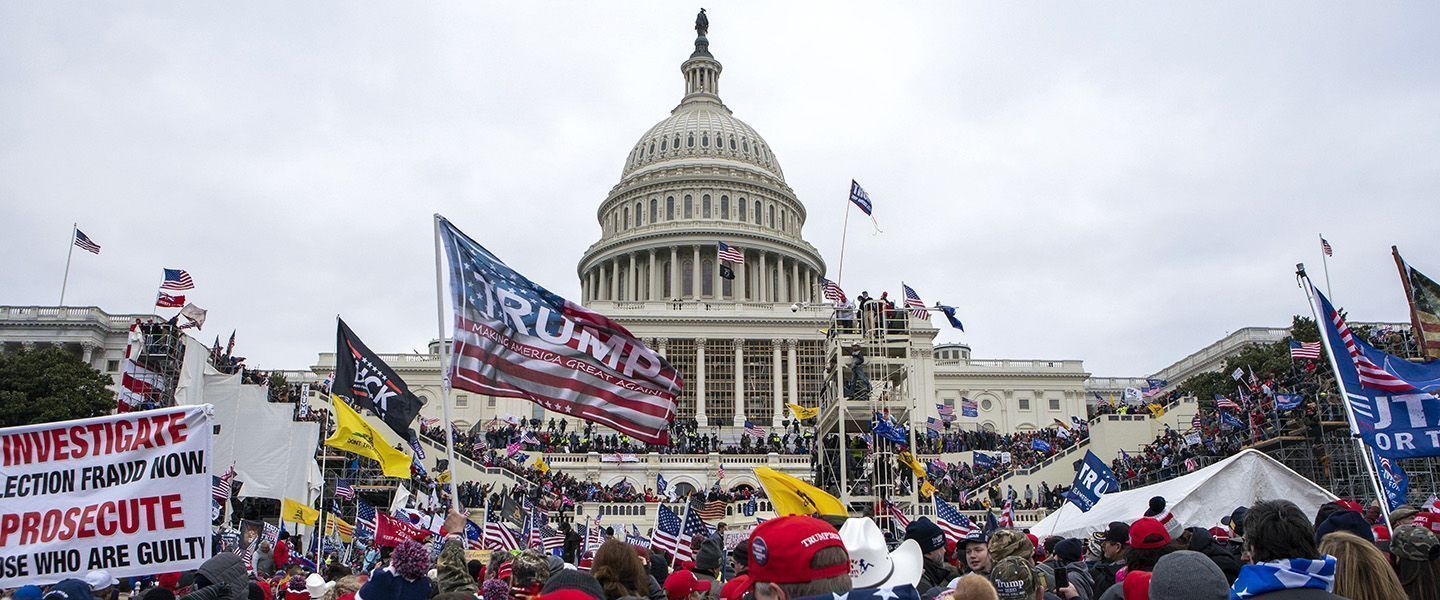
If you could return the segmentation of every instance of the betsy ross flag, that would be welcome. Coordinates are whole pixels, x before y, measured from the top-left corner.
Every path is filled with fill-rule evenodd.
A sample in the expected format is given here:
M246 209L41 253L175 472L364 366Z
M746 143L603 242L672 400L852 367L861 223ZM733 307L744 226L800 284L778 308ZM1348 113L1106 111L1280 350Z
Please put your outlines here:
M530 281L437 214L437 226L448 259L451 298L454 311L454 348L446 377L454 388L489 395L527 399L547 409L604 425L644 442L659 445L669 444L668 428L676 413L676 397L684 383L676 369L619 323L561 297Z
M717 258L721 261L728 261L737 264L742 264L745 262L743 250L736 247L730 246L723 242L717 242Z
M916 318L923 319L929 319L929 314L923 302L913 288L910 287L902 282L902 286L904 294L904 303L906 307L910 309L910 314Z
M979 530L970 519L960 512L952 505L942 500L937 496L934 500L937 520L939 525L945 533L948 541L958 544L961 540L976 534Z
M76 227L74 230L74 245L79 247L94 254L100 254L101 246L93 241Z
M347 479L338 479L334 491L336 497L341 499L352 500L356 497L355 491Z
M837 283L831 280L825 278L821 278L822 292L825 299L837 304L843 304L848 300L843 291Z
M173 269L165 268L163 271L163 280L160 289L173 290L189 290L194 288L194 284L190 275L184 269Z
M163 292L159 292L155 304L156 307L173 308L183 308L186 304L185 295L171 295Z
M744 432L754 437L763 439L767 434L764 429L750 420L746 419L744 423Z
M1295 340L1291 339L1289 343L1290 355L1292 359L1303 359L1316 360L1320 357L1321 347L1321 342L1306 342L1302 343Z

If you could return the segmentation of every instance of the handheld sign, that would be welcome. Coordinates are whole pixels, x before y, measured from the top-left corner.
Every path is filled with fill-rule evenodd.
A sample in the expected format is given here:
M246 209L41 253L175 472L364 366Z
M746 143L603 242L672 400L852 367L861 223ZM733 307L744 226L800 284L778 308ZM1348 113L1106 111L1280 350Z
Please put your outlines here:
M1077 474L1070 491L1066 492L1067 498L1083 512L1087 512L1093 508L1103 494L1114 491L1118 491L1120 487L1118 480L1110 469L1092 451L1088 451Z
M83 577L89 570L106 569L116 578L195 569L210 557L212 478L209 470L212 430L208 406L185 406L70 421L0 429L0 588L54 583L63 579Z

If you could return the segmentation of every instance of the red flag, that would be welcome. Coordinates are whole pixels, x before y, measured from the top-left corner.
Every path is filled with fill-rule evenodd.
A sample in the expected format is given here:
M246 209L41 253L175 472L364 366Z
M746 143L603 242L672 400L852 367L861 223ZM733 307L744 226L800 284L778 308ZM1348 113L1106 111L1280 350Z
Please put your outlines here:
M397 519L386 513L377 512L376 521L375 544L382 547L393 547L407 540L422 541L429 537L430 533L404 521Z
M180 308L185 306L186 300L184 295L171 295L163 292L159 292L155 304L158 307L173 308Z

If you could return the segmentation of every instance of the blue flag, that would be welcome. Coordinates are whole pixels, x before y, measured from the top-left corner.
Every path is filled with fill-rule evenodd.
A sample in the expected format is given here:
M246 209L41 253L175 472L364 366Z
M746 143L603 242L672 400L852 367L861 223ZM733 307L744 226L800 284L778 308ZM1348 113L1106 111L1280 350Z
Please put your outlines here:
M1319 308L1322 337L1338 371L1337 376L1343 384L1360 435L1378 454L1391 458L1408 458L1440 455L1440 428L1434 426L1440 419L1440 359L1419 363L1413 363L1377 350L1352 332L1342 317L1322 294L1311 286Z
M953 328L964 331L963 323L955 316L956 311L955 307L937 304L937 306L944 314L949 323Z
M1390 510L1394 510L1406 502L1408 491L1408 475L1398 463L1398 461L1372 453L1377 473Z
M849 198L850 202L862 210L867 215L872 216L873 205L868 195L858 183L852 179L852 184Z
M1049 443L1040 439L1033 439L1031 445L1032 449L1044 453L1049 453L1052 449Z
M848 600L920 600L921 597L915 586L907 584L885 588L872 588L854 589L846 594L825 594L801 597L797 600L833 600L838 597L842 597Z
M758 506L757 500L753 497L742 506L742 512L744 516L752 516L757 512Z
M873 425L872 432L878 437L886 439L898 444L903 444L907 443L906 437L902 427L898 427L892 424L886 419L877 414Z
M1276 394L1275 399L1278 409L1284 411L1292 410L1299 407L1303 401L1303 397L1298 394Z
M1086 455L1076 476L1070 491L1064 495L1084 513L1093 508L1103 494L1120 489L1120 485L1116 477L1109 467L1092 452L1087 450Z
M663 475L657 473L656 485L657 489L657 493L662 494L666 493L668 486L668 482Z
M994 458L991 456L981 452L977 451L973 453L975 467L979 468L988 469L993 467L994 463Z
M1222 411L1218 413L1221 426L1222 429L1243 429L1245 426L1243 422L1236 416L1227 412Z

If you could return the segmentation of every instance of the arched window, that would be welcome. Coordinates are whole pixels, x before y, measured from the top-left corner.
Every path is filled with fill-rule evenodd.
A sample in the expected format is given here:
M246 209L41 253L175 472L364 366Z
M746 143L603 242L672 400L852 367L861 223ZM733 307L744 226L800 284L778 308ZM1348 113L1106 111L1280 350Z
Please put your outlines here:
M729 147L731 151L734 151L736 148L735 140L732 136L729 139Z
M730 204L728 196L722 195L720 201L720 218L727 220L730 218Z
M653 155L655 151L655 145L653 139L652 142L649 144L648 153L649 154ZM662 143L662 150L663 148L663 141Z
M692 132L687 137L687 147L693 148L695 144L695 138Z
M681 264L681 283L682 295L689 298L693 293L694 288L693 273L693 259L684 259Z
M674 220L676 215L675 214L675 200L672 195L666 199L666 208L667 220Z
M664 139L662 139L660 149L662 152L667 150L668 142L668 140Z
M635 205L635 226L639 226L643 224L643 218L644 212L642 203L637 201Z
M744 223L747 219L747 202L745 198L740 198L738 202L738 220Z
M780 212L780 218L781 216L780 224L781 222L780 228L783 232L787 230L787 212L783 207Z
M711 198L709 194L704 194L702 197L702 217L707 219L711 218L712 213L711 210Z
M684 219L692 219L694 214L693 207L693 201L692 196L686 195L684 198Z
M627 229L630 225L630 210L628 204L623 210L623 215L622 226Z
M742 141L742 148L744 153L749 154L750 150L748 143L748 138L743 140Z
M709 138L708 133L702 133L701 142L702 147L707 147L708 149L709 143Z
M658 199L652 198L650 201L650 212L649 219L652 224L658 221Z
M775 206L772 204L768 206L768 223L769 227L774 228L775 226Z
M670 270L670 260L664 260L660 265L662 276L662 297L667 298L674 298L673 283L669 276Z
M754 218L755 224L760 225L762 222L762 214L761 201L757 200L754 204Z
M714 265L712 260L708 259L703 259L701 265L701 290L702 296L713 296L714 291L714 287L713 283L714 279L713 273Z
M679 149L681 145L680 138L679 134L677 133L674 138L673 145L677 150Z

